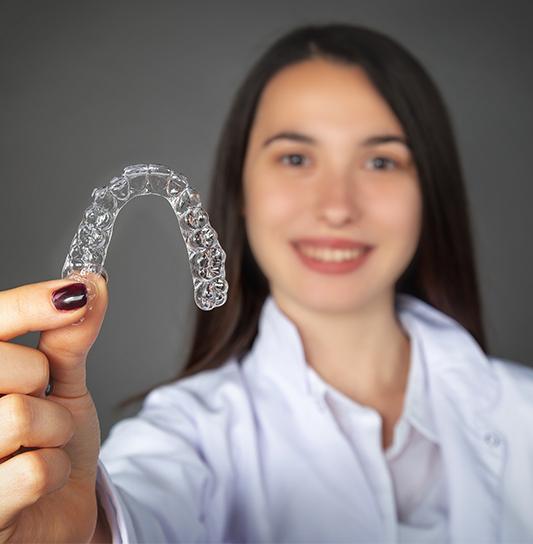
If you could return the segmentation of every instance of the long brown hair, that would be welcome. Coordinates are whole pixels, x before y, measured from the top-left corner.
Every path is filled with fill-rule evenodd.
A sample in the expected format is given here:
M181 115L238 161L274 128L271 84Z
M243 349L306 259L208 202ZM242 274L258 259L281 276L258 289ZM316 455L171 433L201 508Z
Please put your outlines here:
M250 130L261 93L268 82L282 68L318 55L335 61L361 66L395 114L402 125L410 145L420 181L423 206L422 228L418 247L411 262L395 285L396 292L412 294L455 319L471 333L485 353L486 345L466 192L454 135L446 107L438 89L419 61L401 45L386 35L365 27L342 24L327 24L300 27L279 38L254 65L238 90L221 133L214 166L207 210L211 221L227 254L226 277L229 284L228 299L224 305L208 312L202 311L192 304L191 314L195 319L191 340L184 366L175 377L155 385L121 402L119 408L142 399L156 387L205 370L219 367L232 356L240 361L252 345L257 333L259 313L269 292L268 282L254 259L247 240L244 219L240 212L243 200L242 187L242 170Z

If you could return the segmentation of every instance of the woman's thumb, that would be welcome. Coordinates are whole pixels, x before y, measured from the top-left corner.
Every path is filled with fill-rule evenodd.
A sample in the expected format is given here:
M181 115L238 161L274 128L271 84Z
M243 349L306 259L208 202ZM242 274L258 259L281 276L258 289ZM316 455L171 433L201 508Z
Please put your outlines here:
M107 307L108 299L107 285L105 279L98 274L90 274L86 277L94 287L95 297L89 301L92 308L88 310L88 303L81 309L61 313L72 315L72 319L66 325L41 331L38 349L46 355L49 362L50 378L53 388L53 395L57 397L74 398L87 394L86 379L86 361L88 353L99 333ZM63 280L62 285L52 286L50 296L53 290L69 284ZM81 323L73 324L79 322L82 317Z

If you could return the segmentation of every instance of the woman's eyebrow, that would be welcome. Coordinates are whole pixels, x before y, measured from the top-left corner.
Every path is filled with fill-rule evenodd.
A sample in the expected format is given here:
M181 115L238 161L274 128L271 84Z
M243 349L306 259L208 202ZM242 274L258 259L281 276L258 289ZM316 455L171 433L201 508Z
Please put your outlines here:
M410 150L410 146L407 141L403 136L399 135L387 134L382 135L377 135L369 137L363 140L360 145L365 147L369 147L382 144L394 142L403 144Z
M382 134L380 135L374 135L367 138L360 142L360 146L365 147L369 147L382 144L394 142L403 144L409 149L411 149L406 139L402 135L386 134ZM264 147L277 140L287 140L310 144L316 143L316 139L302 133L291 131L282 131L266 139L263 144Z
M263 147L265 147L274 141L286 139L286 140L295 141L303 143L313 144L317 141L311 137L301 133L290 131L282 131L266 139L263 144Z

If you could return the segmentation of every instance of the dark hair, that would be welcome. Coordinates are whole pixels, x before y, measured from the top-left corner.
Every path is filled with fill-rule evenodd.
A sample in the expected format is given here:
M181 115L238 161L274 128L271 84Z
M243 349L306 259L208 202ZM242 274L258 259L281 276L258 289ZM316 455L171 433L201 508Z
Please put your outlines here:
M208 312L201 311L194 305L195 324L185 365L176 377L151 387L119 404L121 408L142 398L156 387L205 370L219 367L232 356L240 361L252 345L257 333L259 314L270 289L267 280L254 259L247 240L243 216L240 212L243 201L242 186L242 172L249 134L260 95L271 78L284 67L317 56L362 67L377 90L387 102L403 127L412 152L421 186L423 214L420 240L413 259L395 285L396 291L414 295L455 319L471 333L485 353L486 345L467 200L462 171L451 124L444 102L436 86L422 65L405 48L389 37L369 28L344 24L329 24L300 27L281 37L262 56L252 68L237 92L222 131L217 151L207 209L211 221L227 254L226 275L229 285L228 299L224 305Z

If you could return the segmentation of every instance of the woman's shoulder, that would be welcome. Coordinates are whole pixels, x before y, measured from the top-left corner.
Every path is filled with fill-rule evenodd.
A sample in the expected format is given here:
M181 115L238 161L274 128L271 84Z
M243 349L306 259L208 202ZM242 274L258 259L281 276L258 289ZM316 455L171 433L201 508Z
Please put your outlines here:
M202 370L192 375L178 379L170 383L161 385L152 390L147 396L144 402L145 407L159 405L172 406L181 410L190 410L196 414L205 411L209 412L223 407L228 408L232 403L241 403L245 393L245 389L240 365L236 358L231 357L217 368Z
M513 395L515 400L519 400L515 396L517 395L527 403L533 406L533 367L529 366L524 363L517 361L499 357L490 356L489 359L504 390L504 391Z
M223 433L233 422L247 417L248 410L242 408L248 402L240 376L240 366L236 360L230 358L218 368L204 370L192 375L158 386L151 390L145 398L140 409L135 415L121 420L114 424L102 448L102 457L107 460L118 455L126 455L128 451L144 451L159 447L164 443L185 448L185 443L190 447L199 448L202 443L215 433Z

